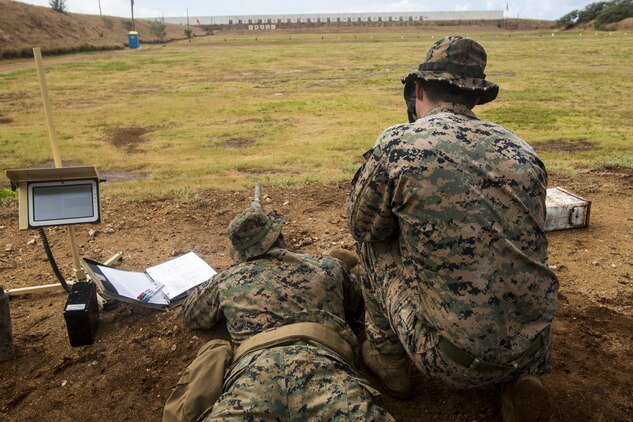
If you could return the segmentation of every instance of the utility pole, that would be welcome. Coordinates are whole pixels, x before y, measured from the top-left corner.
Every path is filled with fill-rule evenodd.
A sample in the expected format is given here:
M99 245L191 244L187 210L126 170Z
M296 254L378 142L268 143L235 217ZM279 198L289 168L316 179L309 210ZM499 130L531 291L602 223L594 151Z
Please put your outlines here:
M100 13L100 16L102 16L102 13L101 4L100 0L98 0L99 9Z
M134 0L131 0L131 10L132 26L132 30L135 31L134 13Z
M186 9L187 23L187 29L189 32L190 27L189 25L189 21L188 8Z

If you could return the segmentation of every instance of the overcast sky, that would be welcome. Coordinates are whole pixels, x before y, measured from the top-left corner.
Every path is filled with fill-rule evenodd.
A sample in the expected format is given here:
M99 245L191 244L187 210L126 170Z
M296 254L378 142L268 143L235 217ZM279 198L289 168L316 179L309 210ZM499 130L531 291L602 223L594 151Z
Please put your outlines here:
M560 0L523 0L507 1L446 0L442 1L382 0L328 0L312 1L290 0L264 1L253 0L237 1L177 0L134 0L134 17L169 17L186 16L187 8L190 16L210 16L264 14L334 13L357 12L463 11L472 10L506 10L506 16L516 18L550 19L554 20L575 9L582 9L587 5L596 1ZM68 11L75 13L99 14L99 2L104 15L108 15L129 17L131 0L66 0ZM49 0L20 0L20 2L49 7Z

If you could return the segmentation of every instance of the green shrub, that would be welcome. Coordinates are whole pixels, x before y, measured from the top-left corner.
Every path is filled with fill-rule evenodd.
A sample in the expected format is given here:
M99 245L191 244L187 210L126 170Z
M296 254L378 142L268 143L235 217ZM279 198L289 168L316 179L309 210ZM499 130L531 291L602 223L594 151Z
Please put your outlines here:
M54 10L58 12L63 13L67 12L66 0L50 0L49 3L50 7Z
M150 23L150 32L156 36L161 42L163 41L166 35L166 24L161 20L155 20Z
M0 200L12 199L18 197L18 193L8 188L0 188Z

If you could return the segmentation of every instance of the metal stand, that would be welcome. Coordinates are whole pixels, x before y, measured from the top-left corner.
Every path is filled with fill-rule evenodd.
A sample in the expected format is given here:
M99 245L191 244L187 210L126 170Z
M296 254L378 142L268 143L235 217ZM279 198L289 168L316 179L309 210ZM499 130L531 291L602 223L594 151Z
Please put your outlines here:
M41 91L43 103L53 155L55 166L58 169L63 167L59 145L54 125L42 58L41 49L37 47L33 49ZM67 226L73 261L73 282L68 284L87 280L86 274L81 264L73 225ZM55 292L64 290L60 284L56 283L54 284L43 285L32 287L10 289L6 290L7 296L14 296L44 292ZM122 259L122 252L119 252L105 262L109 264ZM106 301L98 294L99 305L103 306Z

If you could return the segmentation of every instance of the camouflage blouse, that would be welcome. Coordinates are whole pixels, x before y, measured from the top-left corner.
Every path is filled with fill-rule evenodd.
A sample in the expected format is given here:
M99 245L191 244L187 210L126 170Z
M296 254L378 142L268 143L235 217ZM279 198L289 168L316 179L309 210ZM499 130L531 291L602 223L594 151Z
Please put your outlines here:
M496 124L478 119L470 109L458 104L443 103L435 106L427 115L413 123L391 127L381 135L372 149L365 154L366 161L354 179L348 205L348 224L353 237L360 242L394 243L399 254L392 274L397 274L399 289L407 290L407 296L416 298L418 314L437 335L442 335L459 347L491 362L505 362L520 354L553 319L557 303L558 280L547 264L547 242L544 231L547 174L543 164L531 146L511 132ZM387 285L395 280L383 280L383 289Z
M227 327L236 348L242 342L257 333L291 323L306 321L321 322L336 329L355 347L356 341L353 334L344 322L345 310L354 311L362 302L362 296L356 279L342 262L330 256L317 256L295 253L286 249L274 248L256 259L234 265L227 270L215 275L211 280L197 288L186 300L183 307L183 316L192 328L209 329L226 317Z

